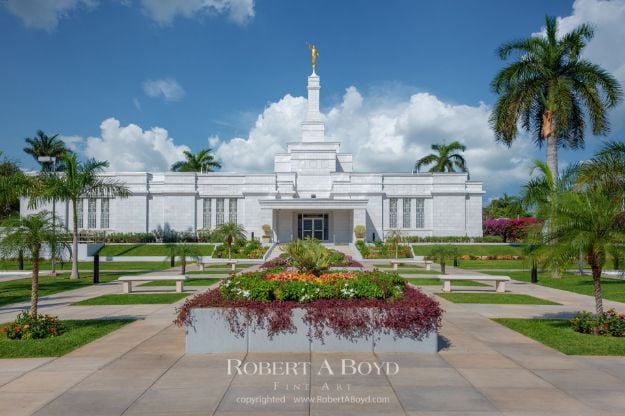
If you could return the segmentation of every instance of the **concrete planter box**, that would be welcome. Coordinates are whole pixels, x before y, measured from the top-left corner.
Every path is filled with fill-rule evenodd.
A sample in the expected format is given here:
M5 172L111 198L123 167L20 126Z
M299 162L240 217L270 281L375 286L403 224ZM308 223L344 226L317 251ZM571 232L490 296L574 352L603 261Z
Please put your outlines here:
M295 333L278 334L271 339L267 336L267 331L262 329L250 330L241 338L230 331L228 323L221 313L221 308L195 308L190 311L193 319L193 325L186 327L186 353L221 353L244 352L405 352L436 353L438 349L438 334L434 332L429 333L420 340L409 338L395 338L392 333L388 334L379 333L372 337L364 337L353 341L339 337L333 334L325 335L323 343L316 339L310 340L308 336L308 325L301 320L304 312L301 308L293 310L293 322L297 329Z

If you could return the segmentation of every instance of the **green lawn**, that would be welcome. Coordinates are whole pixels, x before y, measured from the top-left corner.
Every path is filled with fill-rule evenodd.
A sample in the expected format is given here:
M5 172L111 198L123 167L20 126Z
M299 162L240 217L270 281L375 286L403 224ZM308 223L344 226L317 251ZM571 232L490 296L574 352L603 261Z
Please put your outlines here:
M386 269L391 268L394 266L389 263L385 263L381 264L373 264L373 267L381 268ZM413 264L400 264L399 263L398 268L414 268L417 267Z
M55 277L51 277L41 276L39 280L39 296L41 297L68 290L76 289L87 286L92 285L92 274L86 273L81 274L81 278L77 280L69 280L69 274L66 273ZM0 306L30 300L31 292L31 277L27 278L0 282ZM123 273L112 273L102 272L100 275L100 283L108 282L116 279Z
M221 281L221 279L215 278L192 278L194 279L189 279L184 282L184 286L209 286ZM155 281L141 284L140 286L175 286L176 282L172 281Z
M190 295L187 293L159 293L155 294L152 293L148 294L114 294L104 295L88 299L71 304L74 306L112 305L152 304L168 304L173 303Z
M540 272L538 284L549 287L573 292L590 296L594 296L594 288L592 278L590 275L581 276L570 273L566 273L560 278L556 279L552 278L549 272ZM604 299L620 302L625 302L625 281L616 279L602 278L602 294ZM530 273L529 272L488 272L488 274L495 275L506 275L516 280L530 282Z
M494 320L499 323L528 337L533 339L568 355L625 355L625 338L621 338L605 336L597 336L578 333L572 329L570 323L566 320L517 319L509 318L499 318Z
M194 271L188 271L184 274L191 275L228 275L233 272L229 269L225 270L214 270ZM238 269L234 272L239 272L243 269Z
M10 340L3 334L0 335L0 358L54 357L61 356L70 352L107 334L133 321L131 320L68 320L62 322L65 328L65 332L61 335L57 337L35 340Z
M492 256L499 255L523 255L523 246L501 245L488 245L474 244L472 245L453 245L453 247L457 248L459 255ZM418 256L428 256L431 252L437 245L412 245L414 254Z
M435 270L415 269L402 269L397 271L400 274L412 274L433 275L438 275L442 274L440 272ZM384 270L387 271L394 271L392 270Z
M106 244L99 252L100 256L170 256L171 252L171 247L164 244ZM215 246L208 244L189 244L197 248L199 255L206 256L212 255Z
M162 270L170 267L170 263L169 260L141 262L104 262L101 258L100 265L100 270ZM18 270L18 264L17 260L0 260L0 270ZM58 271L67 271L71 270L71 262L57 262L56 266ZM93 268L93 262L81 261L83 262L79 262L79 270L91 271ZM50 270L51 266L49 261L42 261L40 264L40 270ZM32 267L31 261L24 261L25 270L30 270ZM176 262L176 265L180 265L180 262Z
M558 305L560 304L548 300L522 294L485 293L436 293L436 295L455 303L480 304L518 304L541 305Z
M420 286L439 286L442 284L438 278L405 278L405 280L415 285ZM464 286L485 286L484 284L474 281L463 281L461 285Z

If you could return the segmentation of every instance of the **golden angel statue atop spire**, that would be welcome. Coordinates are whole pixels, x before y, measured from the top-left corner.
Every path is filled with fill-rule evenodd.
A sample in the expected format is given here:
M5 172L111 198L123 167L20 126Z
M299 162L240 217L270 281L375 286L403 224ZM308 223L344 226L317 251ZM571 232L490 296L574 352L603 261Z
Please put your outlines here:
M317 58L319 55L318 50L314 44L310 44L309 42L308 46L311 51L311 57L313 72L314 74L316 67Z

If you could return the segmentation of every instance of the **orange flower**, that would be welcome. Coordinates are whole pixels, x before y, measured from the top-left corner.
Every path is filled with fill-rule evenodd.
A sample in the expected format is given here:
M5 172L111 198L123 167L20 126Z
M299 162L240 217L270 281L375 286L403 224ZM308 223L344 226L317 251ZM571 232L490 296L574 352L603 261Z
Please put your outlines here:
M353 279L357 277L356 272L348 272L326 273L319 276L318 277L311 274L291 271L284 271L284 272L269 274L265 276L265 280L276 281L295 281L308 282L320 284L330 283L342 279Z

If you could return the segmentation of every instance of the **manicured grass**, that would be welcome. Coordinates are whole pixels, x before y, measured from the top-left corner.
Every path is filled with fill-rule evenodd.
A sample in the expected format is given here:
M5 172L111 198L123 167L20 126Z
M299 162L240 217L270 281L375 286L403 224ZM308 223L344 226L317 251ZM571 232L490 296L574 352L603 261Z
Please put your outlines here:
M592 278L590 275L581 276L569 273L564 273L561 278L554 279L549 272L540 272L538 284L543 286L570 291L576 293L590 296L594 296L594 288ZM601 281L602 291L602 295L604 299L620 302L625 302L625 281L616 279L602 278ZM530 282L530 274L528 270L527 272L490 272L487 274L496 275L506 275L516 280Z
M221 281L221 279L215 278L192 278L194 279L189 279L184 282L184 286L209 286ZM176 282L172 281L155 281L141 284L140 286L175 286Z
M188 296L188 293L160 293L156 294L114 294L104 295L88 299L78 302L72 304L72 306L114 305L148 304L170 304Z
M92 285L92 274L86 273L81 274L81 278L77 280L69 280L69 274L66 273L55 277L40 276L39 283L39 298L67 290L71 290ZM27 278L0 282L0 306L30 300L31 292L31 277ZM123 273L110 273L102 272L100 275L100 282L103 283L115 280Z
M169 260L142 262L107 262L100 260L100 270L162 270L170 267L170 263ZM18 270L18 264L17 260L4 260L0 262L0 270ZM70 271L72 266L71 262L57 262L56 267L58 271ZM79 270L91 271L93 268L93 262L89 261L79 262ZM40 262L40 270L51 270L51 264L48 260ZM25 261L24 264L25 270L31 270L33 264L29 261ZM176 262L176 265L180 265L180 262Z
M522 294L487 293L436 293L436 295L455 303L480 304L517 304L540 305L559 305L559 303L554 302L544 299Z
M106 244L99 252L100 256L171 256L171 248L169 245L161 244ZM212 255L214 249L214 245L206 244L190 244L198 250L199 255L206 256Z
M528 337L533 339L568 355L616 355L620 356L625 355L625 338L612 337L606 336L597 336L579 333L573 330L567 320L518 319L514 318L499 318L493 320Z
M405 280L415 285L420 286L441 286L441 281L437 278L405 278ZM463 281L461 286L485 286L484 284L474 281Z
M215 270L193 271L189 271L184 274L191 275L228 275L232 273L231 269L227 269L222 270ZM235 272L239 272L243 269L236 269Z
M231 267L232 266L224 263L220 264L215 264L205 265L204 268L207 269L212 269L214 268L221 269L225 268L230 269ZM249 265L244 265L238 264L234 267L237 269L242 269L251 266L251 264Z
M107 334L133 321L134 320L114 320L72 320L62 321L66 332L57 337L34 340L10 340L3 334L0 335L0 358L54 357L61 356L70 352Z
M433 275L438 275L442 274L440 272L435 270L417 269L405 269L396 271L400 274L414 274ZM392 269L390 270L384 270L387 271L392 271Z
M491 256L500 255L523 255L523 246L501 245L486 245L474 244L472 245L451 245L457 249L459 255ZM428 256L431 252L438 245L413 245L413 250L416 256Z
M388 269L393 267L394 266L389 263L382 263L378 264L373 264L373 267L382 268ZM415 268L415 265L413 264L400 264L399 263L398 268Z

